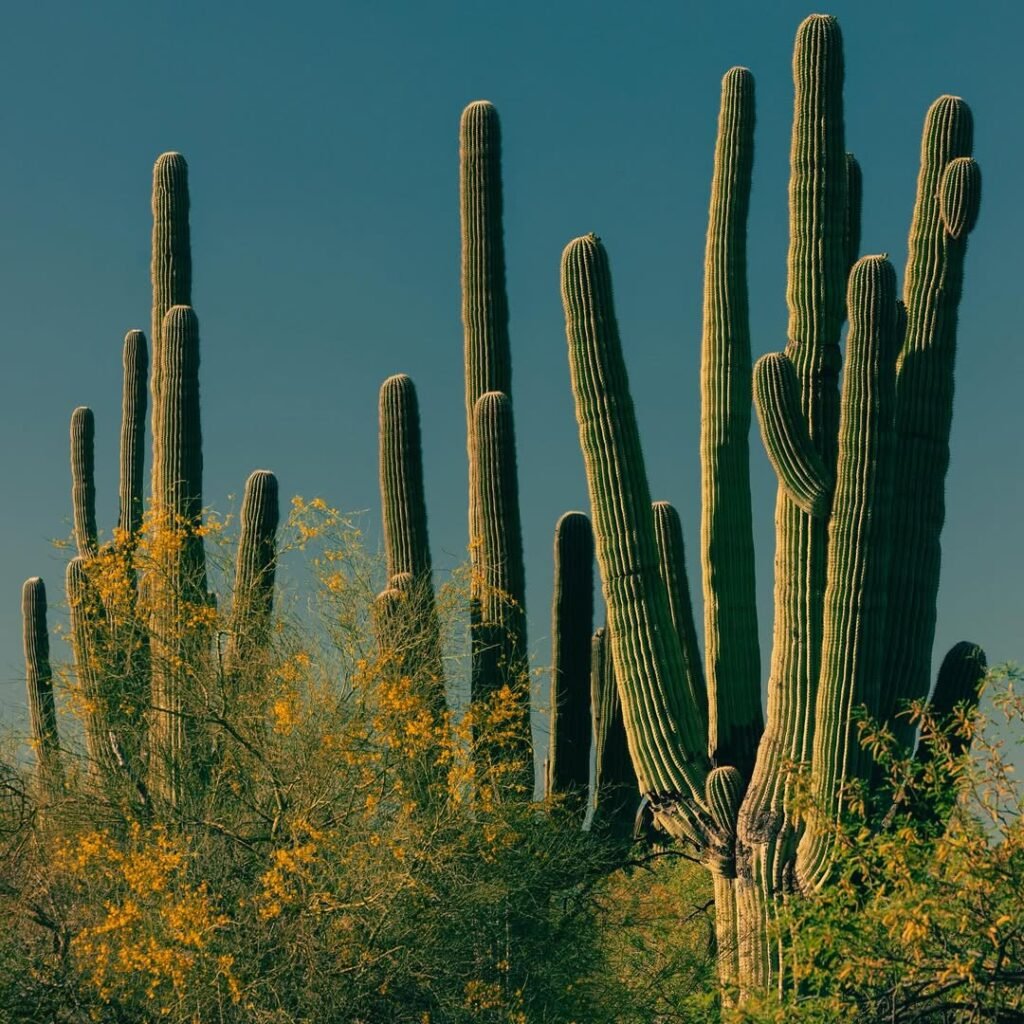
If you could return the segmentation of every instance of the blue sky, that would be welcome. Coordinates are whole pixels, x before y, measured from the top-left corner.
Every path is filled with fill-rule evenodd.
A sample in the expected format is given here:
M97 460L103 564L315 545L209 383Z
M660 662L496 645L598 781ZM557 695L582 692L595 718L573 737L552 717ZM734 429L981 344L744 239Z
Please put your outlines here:
M457 190L457 129L460 110L472 99L489 98L501 112L505 147L506 245L531 639L538 665L547 662L552 528L564 509L586 508L586 489L573 419L558 282L559 255L567 239L593 229L603 237L612 261L618 309L654 496L674 501L683 516L694 596L699 600L698 381L702 255L720 77L734 63L752 68L758 85L758 123L750 232L752 332L755 354L783 346L792 34L809 7L791 2L623 3L198 3L112 3L11 5L0 44L4 105L0 171L0 283L3 296L0 469L6 492L0 507L0 716L16 723L24 714L18 594L24 577L41 574L58 603L65 559L49 542L69 534L68 418L78 403L96 411L99 521L115 521L121 338L128 327L149 328L149 193L152 161L164 149L184 152L191 168L195 306L201 319L205 500L226 511L253 467L275 469L284 494L320 495L345 510L365 509L372 544L377 533L376 399L379 383L392 372L409 372L419 386L434 560L441 568L457 565L465 551L466 490ZM1024 658L1024 550L1020 530L1024 425L1019 184L1024 163L1019 56L1024 10L1019 4L844 0L826 9L839 16L847 43L847 142L865 168L863 252L887 251L902 274L923 114L934 96L953 91L972 104L985 198L967 259L937 642L942 651L963 637L983 643L993 662ZM774 485L756 437L753 472L763 664L768 662Z

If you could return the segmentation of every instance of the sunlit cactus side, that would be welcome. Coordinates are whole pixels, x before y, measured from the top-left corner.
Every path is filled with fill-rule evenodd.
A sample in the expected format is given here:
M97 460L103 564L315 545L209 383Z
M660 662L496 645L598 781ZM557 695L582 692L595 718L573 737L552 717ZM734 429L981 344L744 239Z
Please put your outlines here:
M22 595L23 641L31 743L36 762L36 778L41 796L53 796L60 790L62 777L60 745L53 690L47 621L47 605L45 585L40 577L32 577L23 584Z
M144 494L145 427L148 381L148 355L145 335L140 330L129 330L125 336L123 350L123 380L120 449L119 502L118 529L124 541L129 543L137 536L142 522Z
M891 611L884 672L888 693L881 711L905 750L911 747L915 727L901 712L906 701L925 698L929 687L941 554L939 537L945 516L944 484L949 461L958 307L960 303L967 236L977 218L981 182L976 163L969 159L973 143L973 120L969 107L960 97L942 96L933 103L926 116L921 146L921 160L904 280L907 326L897 364L895 504L894 540L889 589Z
M98 551L95 498L94 461L94 417L91 409L81 405L72 412L70 428L73 524L78 554L85 558L95 557Z
M588 485L598 561L611 634L614 669L622 700L625 726L641 791L668 799L682 797L699 807L703 805L705 778L710 768L700 710L681 681L686 677L683 656L660 569L648 483L613 304L611 280L606 251L594 234L572 240L563 252L561 281L572 386Z
M706 729L708 721L708 695L695 626L686 567L682 528L678 512L669 502L659 501L652 504L655 538L659 559L659 570L666 589L673 624L679 639L685 670L684 680L693 706L698 709L701 717L701 727Z
M154 430L162 415L158 404L163 391L161 382L164 317L170 308L177 305L190 305L192 276L189 213L188 165L181 153L170 152L159 155L153 170L152 205L153 222L151 262L152 304L151 332L152 356L152 415Z
M702 399L700 447L702 480L701 539L707 695L700 698L710 706L709 748L715 762L734 765L748 778L763 724L761 705L761 678L755 595L754 556L749 476L749 434L751 398L751 356L746 261L746 235L754 149L755 101L754 78L747 68L734 67L723 77L706 241L700 382Z
M269 640L272 623L276 566L276 538L279 521L278 483L275 474L266 470L256 470L247 478L240 513L240 527L232 601L231 636L227 662L233 667L239 667L247 657L263 648Z
M831 873L836 826L853 784L867 785L873 770L872 754L860 744L851 710L860 706L877 715L881 695L880 676L886 633L887 588L891 543L892 471L897 309L895 270L884 256L865 256L854 265L849 277L848 310L850 326L843 379L836 492L830 521L823 647L815 713L815 731L811 769L811 808L797 854L797 875L805 890L820 887Z
M434 709L441 712L444 706L444 678L440 628L434 592L423 477L421 434L417 395L413 381L407 375L399 374L384 380L379 393L379 468L383 532L388 580L407 573L411 578L410 608L417 637L417 674L432 688Z
M589 518L583 512L567 512L557 521L554 542L554 583L552 613L552 662L549 727L550 735L545 786L547 795L569 794L577 799L581 810L585 804L590 775L591 725L591 648L593 621L593 571L594 549L593 536Z
M640 804L640 791L628 746L621 704L616 683L607 627L600 627L593 635L591 642L591 713L594 755L594 774L591 792L592 819L591 829L627 841L632 837L638 808Z
M498 114L492 103L482 100L470 103L462 113L460 124L460 194L462 317L464 332L465 392L470 479L469 524L471 558L475 559L483 527L478 520L478 489L474 482L475 405L486 392L501 392L511 398L511 368L502 220L501 135Z
M154 573L149 589L151 608L152 708L150 724L150 791L171 804L179 803L188 787L188 779L202 769L197 721L186 697L192 669L207 639L203 624L207 607L205 561L202 537L199 532L202 505L202 461L199 395L199 324L191 306L171 306L162 322L159 379L161 392L153 398L159 413L153 432L153 457Z
M525 581L511 402L500 392L486 392L477 401L474 418L474 468L481 535L476 569L472 638L471 695L474 703L504 697L514 702L512 733L508 752L515 761L524 763L531 778L523 783L532 794L532 754L525 604Z

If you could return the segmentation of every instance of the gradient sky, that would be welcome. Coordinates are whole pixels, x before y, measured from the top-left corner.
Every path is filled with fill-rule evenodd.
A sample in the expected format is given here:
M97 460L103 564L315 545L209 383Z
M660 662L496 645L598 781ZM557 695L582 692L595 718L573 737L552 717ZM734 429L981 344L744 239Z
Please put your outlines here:
M511 3L98 2L7 5L0 51L5 100L0 166L0 277L4 311L0 384L0 567L0 717L25 721L18 593L26 576L42 574L57 606L66 558L50 541L70 534L68 419L74 406L88 403L96 414L98 517L108 530L115 520L121 341L127 328L148 326L151 163L162 150L179 149L190 162L195 305L201 321L205 500L226 511L253 467L276 470L284 495L322 496L344 510L365 510L370 543L377 544L376 407L378 384L391 373L408 372L419 386L432 546L440 569L459 564L466 550L466 477L459 279L457 128L461 108L476 97L494 101L503 120L508 280L531 642L537 665L548 661L552 530L561 511L588 506L569 385L558 277L559 253L570 238L594 229L610 253L620 322L654 497L674 501L683 517L694 598L699 602L698 378L703 247L720 77L734 63L751 67L757 82L758 122L750 230L751 308L754 355L784 346L791 39L808 6L788 0ZM839 0L826 9L840 17L846 41L847 144L865 169L863 252L887 251L902 274L924 111L944 91L965 96L976 114L976 154L985 176L982 210L966 262L937 652L965 637L983 643L992 662L1024 659L1024 546L1021 535L1024 416L1020 239L1024 238L1020 57L1024 4ZM753 472L763 664L769 650L774 483L756 437Z

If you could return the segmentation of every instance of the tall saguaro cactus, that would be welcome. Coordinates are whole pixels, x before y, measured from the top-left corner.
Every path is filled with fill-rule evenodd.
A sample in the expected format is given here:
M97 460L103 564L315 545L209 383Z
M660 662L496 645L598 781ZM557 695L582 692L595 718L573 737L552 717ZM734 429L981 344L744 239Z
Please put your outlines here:
M81 405L73 411L70 427L73 523L78 554L85 558L95 557L98 552L97 530L95 506L94 455L94 415L90 408Z
M710 717L709 745L712 759L736 766L748 778L762 728L760 662L757 630L748 438L750 423L750 334L746 273L746 230L752 174L755 112L753 76L748 69L736 67L723 77L705 254L703 330L700 377L702 401L700 449L702 477L701 538L707 688Z

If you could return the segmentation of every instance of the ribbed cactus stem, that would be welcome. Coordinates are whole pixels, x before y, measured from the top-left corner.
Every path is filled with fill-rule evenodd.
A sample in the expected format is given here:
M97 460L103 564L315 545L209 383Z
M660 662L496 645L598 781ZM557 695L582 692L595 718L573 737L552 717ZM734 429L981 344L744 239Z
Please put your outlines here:
M681 682L685 676L684 661L659 566L647 478L613 304L610 272L605 251L596 235L588 235L571 241L563 253L561 278L572 385L588 483L598 562L612 636L613 656L630 749L642 791L659 795L683 794L703 803L705 778L709 767L700 712Z
M791 361L783 353L768 353L758 360L754 368L754 400L764 447L779 483L789 500L804 512L814 517L826 516L830 506L833 481L810 437L800 404L800 385Z
M723 77L705 253L702 350L700 375L702 402L700 446L702 475L701 562L702 567L707 695L700 698L709 705L709 747L713 759L738 766L748 778L763 725L749 478L750 375L751 355L746 261L746 234L754 150L755 100L753 75L745 68L734 67Z
M373 623L378 645L378 652L382 658L402 658L407 639L406 614L408 599L401 587L390 586L377 595L374 601L372 612Z
M233 594L229 662L235 665L265 645L269 637L272 622L276 568L276 536L279 523L278 479L271 471L257 469L247 478L240 514L240 526Z
M979 645L966 641L960 641L947 652L937 674L935 686L929 701L929 712L938 725L949 725L956 710L971 711L977 707L980 697L980 689L987 673L987 659L984 651ZM948 738L951 756L957 757L967 750L969 741L961 732L953 729ZM919 742L916 755L920 761L931 757L927 744Z
M94 457L94 417L91 409L81 405L73 411L70 424L70 438L73 522L78 554L83 557L95 557L98 552L95 500Z
M188 165L181 153L167 152L158 157L153 170L152 207L153 220L151 265L152 299L151 339L152 349L152 373L151 390L153 398L152 414L154 431L162 416L159 404L162 391L161 376L163 372L162 352L164 319L170 307L191 305L191 280L192 276L189 215Z
M202 460L199 400L199 324L191 306L171 306L162 322L159 379L161 392L153 397L158 413L153 432L153 493L158 571L151 588L152 711L150 729L152 791L166 802L179 803L188 787L188 778L200 769L194 712L187 697L193 664L201 654L207 631L189 626L201 608L207 607L205 560L202 537L197 533L202 509Z
M590 777L591 724L591 650L593 619L593 535L589 519L583 512L566 512L556 523L554 545L554 587L552 613L552 665L550 711L550 736L546 784L547 795L570 793L577 795L581 808L585 800Z
M851 268L858 258L861 235L863 180L861 167L853 153L846 153L847 201L845 222L846 264Z
M859 742L853 711L863 705L871 715L877 714L880 696L880 674L886 636L887 586L891 536L892 463L894 447L892 421L895 399L896 315L896 275L885 256L866 256L858 261L850 273L848 305L850 327L843 383L836 493L829 528L828 566L821 673L816 703L816 727L811 768L812 809L798 850L797 871L802 887L818 888L829 875L837 825L849 784L871 778L871 756Z
M695 626L686 566L685 550L681 522L677 511L669 502L657 501L652 504L655 540L658 552L660 574L666 589L673 624L679 639L684 665L684 680L690 702L699 711L701 728L707 730L708 714L708 695ZM709 742L709 754L714 755Z
M904 279L907 326L897 364L895 507L893 554L889 587L891 608L884 674L885 682L881 712L906 750L912 745L914 728L902 711L907 701L922 698L928 693L941 555L940 535L945 515L945 477L948 466L953 397L957 315L961 292L967 234L976 219L981 186L976 164L969 160L973 142L973 120L967 104L958 97L942 96L933 103L926 116L922 140L920 169Z
M501 138L499 118L494 105L481 99L466 106L460 121L460 188L462 303L464 337L467 440L470 469L469 529L471 557L475 560L483 529L478 520L478 490L474 478L474 413L478 399L487 392L500 392L511 397L511 373L502 217Z
M128 542L137 535L141 526L143 511L145 440L145 426L148 380L148 355L145 336L141 330L129 330L125 336L123 350L123 373L122 414L120 444L119 504L118 529Z
M632 836L636 814L640 801L639 787L629 750L615 675L607 627L600 627L593 635L591 643L591 707L594 756L594 774L591 801L593 809L592 827L626 840Z
M529 684L525 605L525 580L518 495L516 458L511 402L502 392L487 392L478 398L474 414L474 450L479 520L482 530L477 561L471 689L473 701L492 698L507 689L517 720L512 757L526 762L532 780Z
M32 577L23 584L22 595L23 640L31 742L36 761L37 780L42 793L52 795L59 789L61 777L60 746L52 682L52 671L49 654L49 638L47 624L47 605L45 585L40 577Z

